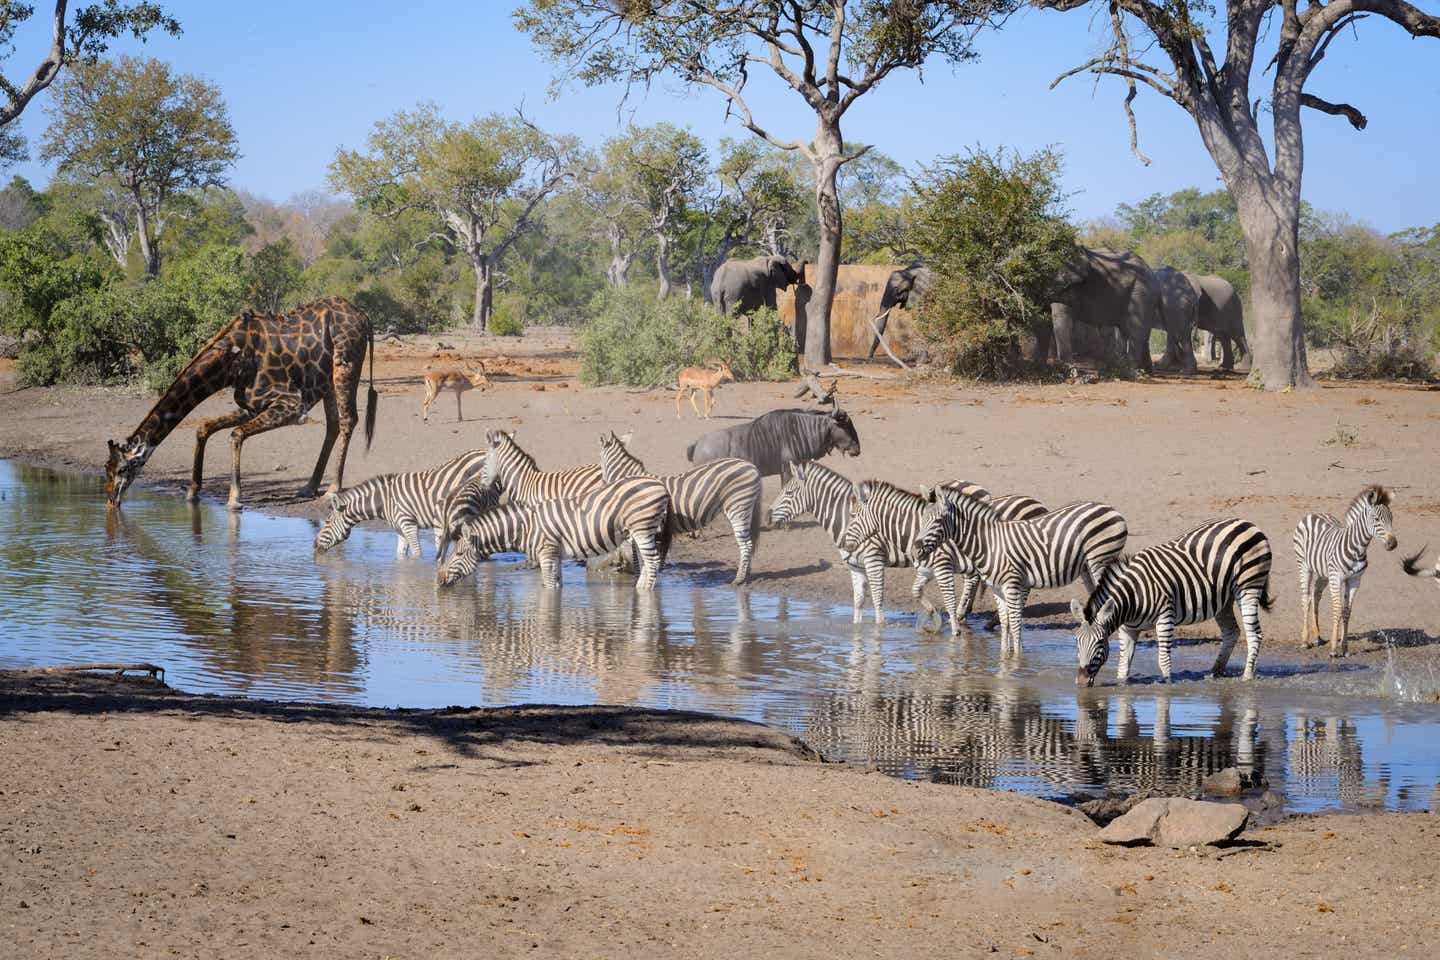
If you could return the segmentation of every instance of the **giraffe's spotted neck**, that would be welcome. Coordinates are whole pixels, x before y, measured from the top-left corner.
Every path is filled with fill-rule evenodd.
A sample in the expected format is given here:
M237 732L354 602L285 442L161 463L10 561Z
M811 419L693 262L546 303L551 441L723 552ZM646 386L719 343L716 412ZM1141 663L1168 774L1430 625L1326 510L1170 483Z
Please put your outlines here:
M203 348L180 373L165 394L160 397L126 442L129 447L145 446L152 450L196 407L209 397L233 382L233 357L241 351L241 346L231 336L233 325L224 329Z

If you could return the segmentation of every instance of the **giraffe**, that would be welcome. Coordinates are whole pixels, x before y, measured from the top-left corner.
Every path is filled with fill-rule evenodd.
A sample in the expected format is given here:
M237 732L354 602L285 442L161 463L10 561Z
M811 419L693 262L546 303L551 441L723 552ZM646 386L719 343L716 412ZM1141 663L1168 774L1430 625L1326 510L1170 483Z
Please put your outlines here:
M248 437L298 422L315 403L324 402L326 434L313 474L298 496L305 498L316 496L337 435L341 442L332 495L341 489L350 438L357 421L356 398L367 349L370 354L370 381L365 427L367 451L373 436L378 397L374 387L374 337L368 316L348 301L337 297L308 302L286 315L243 313L227 324L201 348L133 432L124 442L108 441L107 502L115 507L156 448L189 412L214 393L232 386L238 410L201 422L197 430L191 483L187 489L187 500L198 501L206 442L212 433L231 427L232 464L228 508L239 511L241 446Z

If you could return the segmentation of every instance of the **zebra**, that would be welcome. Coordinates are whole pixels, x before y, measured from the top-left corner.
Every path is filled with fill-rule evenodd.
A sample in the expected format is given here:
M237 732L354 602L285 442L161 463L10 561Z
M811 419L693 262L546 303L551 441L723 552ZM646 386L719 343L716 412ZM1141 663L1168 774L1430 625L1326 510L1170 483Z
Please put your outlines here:
M489 452L484 469L485 482L497 484L501 492L508 494L511 501L525 505L534 505L547 500L577 498L597 490L604 482L599 464L588 464L557 472L541 472L532 457L515 442L514 432L488 431L485 436Z
M668 552L673 534L671 499L665 484L650 477L632 477L617 481L578 498L544 500L532 506L534 556L540 566L543 586L550 589L560 587L559 564L562 555L578 558L596 557L611 552L628 538L632 538L642 561L636 590L647 592L654 588L659 569Z
M960 624L971 614L981 579L972 573L959 573L962 565L952 542L945 540L928 566L917 565L916 581L912 587L912 595L919 597L932 573L939 587L948 617L952 635L958 634ZM1047 513L1047 509L1038 499L1022 494L1013 494L994 498L990 501L1000 520L1007 521L1035 519ZM984 498L988 494L976 485L969 484L970 489L981 491L977 493L967 491L964 486L945 485L941 488ZM955 589L957 574L962 582L958 595ZM922 495L929 501L929 491L922 491Z
M403 557L409 555L420 556L419 530L434 528L437 552L445 540L444 503L448 496L471 479L482 475L487 459L485 449L467 452L430 470L381 475L340 492L332 498L330 512L314 541L314 552L323 553L347 538L355 525L363 520L384 519L397 533L396 556Z
M1223 677L1242 625L1247 647L1243 679L1253 680L1262 637L1258 610L1270 608L1269 579L1273 555L1267 538L1255 524L1240 519L1216 519L1205 523L1169 541L1145 549L1103 571L1086 603L1072 600L1072 611L1081 622L1076 634L1078 664L1076 684L1090 686L1109 654L1109 636L1119 630L1121 651L1117 667L1117 682L1126 683L1140 631L1154 627L1156 635L1161 675L1165 683L1171 680L1171 643L1176 625L1198 623L1214 618L1221 628L1221 646L1210 676ZM1238 600L1242 623L1237 624L1233 607Z
M704 528L722 511L730 522L739 552L737 570L733 583L738 586L748 580L754 546L759 534L761 518L761 477L758 469L750 462L734 458L725 458L711 461L681 473L656 478L666 487L671 499L671 514L676 532L696 532ZM608 483L628 477L649 476L642 461L629 452L625 445L630 436L618 437L613 432L600 436L602 477Z
M511 552L538 554L538 546L533 536L533 508L511 503L480 512L462 522L457 546L437 567L436 579L439 586L447 586L474 573L480 561L492 553Z
M1000 619L1002 656L1009 650L1019 654L1022 644L1022 613L1030 589L1066 586L1079 576L1091 591L1102 572L1116 561L1124 548L1129 533L1125 520L1113 507L1090 501L1073 502L1033 520L1001 521L993 505L976 497L942 493L931 507L928 523L917 540L917 559L926 563L948 538L954 545L958 572L976 575L992 589Z
M854 487L849 478L815 461L801 461L791 465L790 474L768 513L771 526L787 526L793 520L807 513L815 517L821 526L825 528L838 549L850 518L850 501ZM849 556L841 549L842 560Z
M441 506L440 528L437 533L437 567L444 563L451 545L459 542L464 534L464 528L479 517L498 506L500 498L500 490L497 484L486 479L483 472L464 482L447 496Z
M1382 486L1372 485L1363 489L1348 505L1343 523L1328 514L1309 513L1298 522L1294 535L1294 546L1298 570L1303 620L1302 645L1306 648L1320 645L1319 601L1327 585L1330 591L1333 611L1329 656L1333 658L1344 657L1348 651L1348 626L1355 594L1367 566L1367 551L1372 538L1380 538L1388 550L1394 550L1398 542L1394 534L1390 492Z

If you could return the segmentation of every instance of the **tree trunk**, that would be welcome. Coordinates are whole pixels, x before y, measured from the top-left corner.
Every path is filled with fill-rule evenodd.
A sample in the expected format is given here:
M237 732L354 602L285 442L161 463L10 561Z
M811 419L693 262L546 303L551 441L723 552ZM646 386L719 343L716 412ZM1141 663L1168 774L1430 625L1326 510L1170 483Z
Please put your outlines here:
M623 254L612 252L611 259L606 273L608 282L612 287L621 288L628 286L628 272L633 261L633 254Z
M487 333L492 310L493 280L493 266L488 256L484 254L476 254L472 258L476 279L476 286L472 322L472 328L479 334Z
M1254 325L1252 379L1267 390L1315 386L1308 368L1299 278L1298 245L1298 203L1268 202L1260 191L1236 190L1235 195L1242 231L1245 237L1250 270L1251 310Z
M656 270L659 283L658 298L663 301L669 297L672 285L670 277L669 253L670 239L663 231L656 233Z
M151 228L150 219L147 211L142 203L136 202L137 227L136 231L142 257L148 276L158 276L161 266L160 254L156 243L151 234Z
M842 236L841 210L837 190L837 176L841 163L843 145L838 122L828 123L822 120L818 129L815 144L816 201L819 226L818 254L806 317L804 336L804 364L811 369L818 369L830 364L830 315L836 288Z

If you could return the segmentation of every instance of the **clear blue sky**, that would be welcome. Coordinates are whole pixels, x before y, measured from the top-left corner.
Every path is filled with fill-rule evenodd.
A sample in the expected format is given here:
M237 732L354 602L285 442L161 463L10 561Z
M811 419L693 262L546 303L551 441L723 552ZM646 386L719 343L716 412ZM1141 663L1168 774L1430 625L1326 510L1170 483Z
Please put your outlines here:
M545 129L576 134L592 144L615 132L622 120L675 122L710 141L749 134L724 120L723 99L709 90L688 92L673 82L632 98L621 117L619 89L570 90L558 101L547 98L552 69L510 23L515 0L375 2L168 0L186 30L180 39L156 38L139 49L219 84L227 100L243 151L231 184L278 200L324 185L326 167L339 145L361 146L373 121L423 99L435 100L452 119L523 107ZM1136 101L1142 148L1155 162L1145 168L1129 152L1120 83L1077 77L1049 92L1050 80L1101 48L1088 11L1061 14L1027 11L981 44L982 62L955 68L935 63L920 80L912 74L894 75L852 107L844 127L847 140L872 143L908 166L975 144L1030 149L1054 143L1064 150L1072 208L1081 219L1107 215L1119 203L1190 186L1218 188L1218 176L1188 117L1175 105L1144 89ZM1306 111L1305 197L1321 209L1341 211L1386 231L1440 222L1440 189L1435 188L1433 160L1440 150L1440 40L1411 40L1399 29L1374 17L1357 25L1359 39L1337 38L1307 89L1320 95L1353 103L1370 117L1369 129L1357 133L1344 120ZM780 136L807 138L814 129L797 95L752 78L755 113ZM44 44L42 14L17 37L8 72L30 69ZM21 120L33 145L46 124L44 93ZM49 172L33 161L16 170L42 184Z

